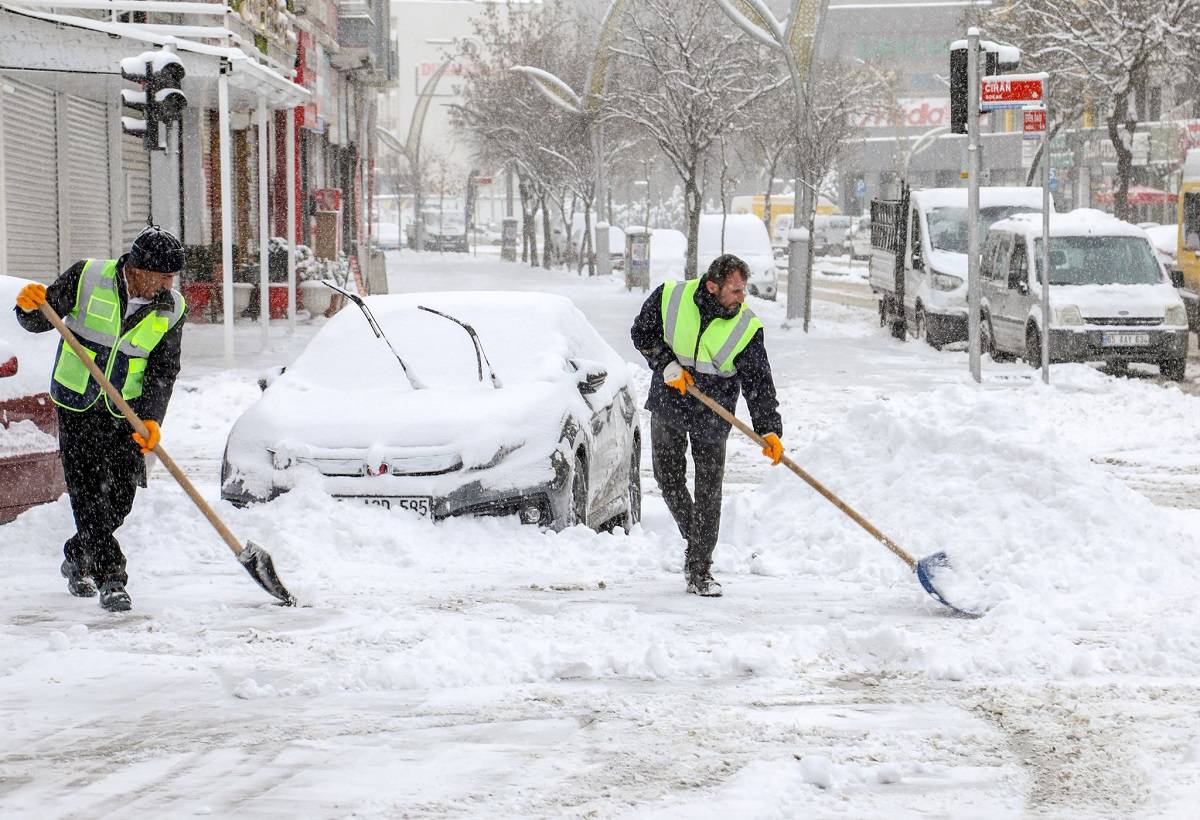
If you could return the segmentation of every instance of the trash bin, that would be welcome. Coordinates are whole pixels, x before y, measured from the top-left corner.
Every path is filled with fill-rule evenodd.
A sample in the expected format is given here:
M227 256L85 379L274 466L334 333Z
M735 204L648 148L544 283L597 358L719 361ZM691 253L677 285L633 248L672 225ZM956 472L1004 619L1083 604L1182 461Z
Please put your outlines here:
M650 275L650 244L651 234L647 228L640 226L630 226L625 229L626 239L625 262L625 282L627 291L637 287L645 291L649 289Z

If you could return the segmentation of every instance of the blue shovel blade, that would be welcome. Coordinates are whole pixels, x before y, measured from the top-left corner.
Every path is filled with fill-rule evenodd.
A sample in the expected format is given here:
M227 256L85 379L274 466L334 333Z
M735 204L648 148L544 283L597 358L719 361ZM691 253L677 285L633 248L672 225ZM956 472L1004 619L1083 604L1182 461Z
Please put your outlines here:
M936 582L939 571L951 569L951 563L947 555L943 550L917 561L916 572L920 583L927 592L943 605L962 616L972 618L982 617L982 612L962 608L950 602L937 587Z

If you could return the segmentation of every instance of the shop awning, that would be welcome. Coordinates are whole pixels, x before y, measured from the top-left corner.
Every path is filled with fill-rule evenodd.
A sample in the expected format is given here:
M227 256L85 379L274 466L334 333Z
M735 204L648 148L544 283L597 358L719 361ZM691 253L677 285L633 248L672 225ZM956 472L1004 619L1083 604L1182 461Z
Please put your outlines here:
M1177 195L1169 192L1141 185L1133 185L1128 190L1127 202L1131 205L1159 205L1177 202ZM1095 194L1094 200L1102 204L1112 204L1115 200L1115 193L1110 190Z

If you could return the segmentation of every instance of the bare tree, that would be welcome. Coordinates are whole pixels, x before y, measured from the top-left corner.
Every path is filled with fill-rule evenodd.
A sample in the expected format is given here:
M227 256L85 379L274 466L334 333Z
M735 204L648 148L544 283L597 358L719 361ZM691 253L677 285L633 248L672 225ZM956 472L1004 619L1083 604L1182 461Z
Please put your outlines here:
M1200 0L1005 0L982 12L981 22L990 37L1008 40L1023 50L1022 63L1030 70L1049 71L1051 78L1050 114L1057 121L1054 130L1076 119L1089 99L1103 121L1117 157L1114 208L1117 218L1128 219L1132 213L1127 199L1133 164L1133 137L1140 115L1132 100L1155 71L1190 72L1194 78L1197 68L1195 56L1200 45Z
M586 32L577 15L569 14L560 3L510 7L504 17L491 5L473 22L474 39L484 44L482 49L469 40L460 46L460 57L469 65L462 89L462 103L451 110L453 124L469 135L477 161L483 166L512 168L518 177L524 228L522 261L549 266L552 246L548 205L570 181L562 176L571 166L559 157L575 158L580 152L579 135L570 115L553 105L523 78L509 70L515 64L547 65L571 78L583 71L572 58ZM543 213L543 255L538 259L536 233L538 212ZM584 133L582 150L591 151Z
M812 238L818 200L822 184L851 147L864 119L891 111L894 92L891 86L895 79L871 64L846 65L838 62L823 63L807 85L806 118L802 128L798 129L792 147L796 153L795 165L800 171L794 184L806 186L811 194L803 200L808 204L807 213L793 215L793 225L805 225ZM813 255L810 251L806 259L805 281L811 283Z
M783 84L770 74L759 71L758 43L726 24L722 13L711 4L689 0L641 0L629 10L621 37L614 49L619 57L609 95L610 118L629 123L648 134L655 141L682 183L688 236L686 270L688 277L696 276L699 219L703 203L703 160L722 134L737 130L745 113L758 99Z

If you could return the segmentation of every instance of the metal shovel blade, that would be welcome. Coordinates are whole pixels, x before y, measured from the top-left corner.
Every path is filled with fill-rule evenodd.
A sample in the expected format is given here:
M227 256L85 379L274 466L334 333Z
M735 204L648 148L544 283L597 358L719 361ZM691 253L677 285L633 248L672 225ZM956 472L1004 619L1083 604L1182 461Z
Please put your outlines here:
M951 568L951 563L947 554L942 550L918 561L916 567L916 573L921 584L926 591L943 605L960 615L971 618L981 618L984 613L962 608L951 603L936 586L937 575Z
M296 600L280 581L273 564L272 558L266 550L252 541L247 541L238 558L239 562L243 565L252 578L265 590L270 594L281 601L284 606L296 606Z

